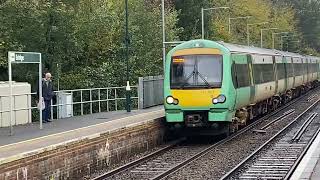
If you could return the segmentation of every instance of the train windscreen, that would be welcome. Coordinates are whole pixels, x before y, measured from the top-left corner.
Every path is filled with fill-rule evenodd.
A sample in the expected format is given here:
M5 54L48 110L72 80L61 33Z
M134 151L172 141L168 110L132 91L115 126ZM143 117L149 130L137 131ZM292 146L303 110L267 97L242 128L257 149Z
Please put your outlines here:
M170 72L171 78L171 88L174 89L202 88L216 88L221 87L222 81L222 55L188 55L184 56L173 56L172 60Z

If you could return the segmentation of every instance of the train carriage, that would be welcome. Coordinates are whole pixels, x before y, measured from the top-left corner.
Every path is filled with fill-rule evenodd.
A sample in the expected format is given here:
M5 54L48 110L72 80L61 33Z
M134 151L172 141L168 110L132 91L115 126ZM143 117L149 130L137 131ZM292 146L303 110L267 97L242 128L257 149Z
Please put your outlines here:
M237 130L239 125L245 125L247 122L255 117L273 110L282 104L315 86L316 82L319 78L319 59L311 56L304 56L294 53L285 52L274 50L250 47L206 40L192 40L179 45L170 51L167 56L165 75L164 87L166 120L169 124L198 132L199 129L214 133L223 133Z

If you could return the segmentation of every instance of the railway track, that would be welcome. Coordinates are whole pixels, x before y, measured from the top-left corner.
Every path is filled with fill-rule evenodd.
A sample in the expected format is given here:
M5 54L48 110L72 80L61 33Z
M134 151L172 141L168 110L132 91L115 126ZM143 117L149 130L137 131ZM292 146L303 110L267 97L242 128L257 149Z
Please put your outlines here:
M296 110L294 109L290 109L289 106L294 104L304 98L306 102L311 102L316 98L307 95L308 99L304 96L303 96L292 101L286 105L271 113L255 121L238 132L227 138L209 145L199 145L195 146L185 145L181 145L183 140L178 141L172 144L149 155L141 158L133 162L129 163L114 170L101 175L98 177L94 178L95 180L106 179L161 179L166 178L179 179L184 177L180 175L175 176L175 174L191 164L196 161L199 162L205 156L209 154L213 151L217 151L221 145L223 147L227 144L232 144L233 140L240 138L245 134L252 134L251 130L260 125L262 127L257 129L260 130L265 131L269 128L274 124L276 124L281 120L288 117L293 116Z
M166 179L219 179L240 163L242 160L247 158L248 156L271 138L287 125L307 108L318 100L317 94L319 94L319 89L315 89L314 91L291 102L291 104L286 106L272 115L266 117L263 121L256 124L250 129L246 131L239 136L217 146L203 156L166 177Z
M320 99L303 112L290 123L275 135L268 141L261 146L229 172L221 178L221 180L232 179L244 179L248 180L253 179L289 179L307 151L319 133L320 131L320 119L317 112L320 111L320 107L318 106L313 113L306 114L319 103Z

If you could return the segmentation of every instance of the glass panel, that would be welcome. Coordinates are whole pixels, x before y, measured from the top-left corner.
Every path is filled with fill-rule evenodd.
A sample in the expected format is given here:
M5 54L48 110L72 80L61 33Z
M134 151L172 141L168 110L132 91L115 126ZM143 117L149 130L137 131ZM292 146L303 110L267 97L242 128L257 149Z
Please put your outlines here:
M199 87L204 88L221 87L222 77L222 55L187 55L185 56L177 56L172 58L171 73L171 88L183 89L184 88L197 88Z
M248 65L249 64L235 64L236 68L235 66L236 71L235 74L236 72L235 76L237 76L236 78L238 87L240 88L241 87L246 87L250 86L249 72Z
M255 84L260 84L268 82L274 81L274 78L273 73L274 75L273 68L273 64L254 64L254 74Z

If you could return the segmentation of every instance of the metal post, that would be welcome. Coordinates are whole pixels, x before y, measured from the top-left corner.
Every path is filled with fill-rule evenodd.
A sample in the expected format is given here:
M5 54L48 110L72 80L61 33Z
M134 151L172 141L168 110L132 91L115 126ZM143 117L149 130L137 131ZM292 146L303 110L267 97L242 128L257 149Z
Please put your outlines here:
M13 118L13 99L12 95L13 97L12 86L12 69L11 62L12 61L8 60L8 66L9 82L10 98L9 97L10 101L10 135L13 135L13 128L12 124ZM9 58L9 54L8 52L8 56Z
M51 106L50 109L51 107L51 120L53 120L53 101L52 98L50 102Z
M260 39L261 43L261 47L260 45L261 49L263 46L263 29L261 29L261 33L260 36L261 34L260 38L262 39Z
M250 35L249 26L257 25L261 25L269 23L267 22L261 22L261 23L247 24L247 45L250 46Z
M281 36L281 49L283 52L283 36Z
M72 112L72 116L74 113L73 114L74 110L74 101L73 96L74 98L74 92L76 91L71 91L71 99L72 103L70 103L72 104L66 103L66 108L66 110L68 105L67 104L69 104L71 106Z
M202 23L202 39L206 38L204 36L204 11L209 10L225 9L229 9L230 10L230 8L228 7L216 7L212 8L205 8L207 9L201 8ZM230 12L229 13L229 19L230 17Z
M247 24L247 45L250 46L250 35L249 28L249 24Z
M14 120L13 125L16 125L17 122L16 117L16 110L17 112L16 106L15 99L16 101L16 96L20 96L18 95L13 95L13 108L14 118L15 116Z
M59 92L57 92L57 98L56 107L57 113L56 120L60 119L59 118L60 112L59 114L60 102L60 98L61 94L60 96L61 93Z
M202 39L204 39L204 8L201 8L201 14L202 20L201 18L202 26Z
M162 46L163 50L163 74L165 74L165 70L166 54L166 43L165 45L166 40L165 25L165 5L164 0L162 0L162 27L163 43L163 48Z
M107 89L107 112L109 112L109 89Z
M2 97L0 95L0 122L1 122L3 117L2 116L2 112L3 114L2 110L3 112L2 103L2 98L1 100ZM29 117L30 117L30 116L29 115Z
M80 98L81 106L81 115L83 115L83 92L84 91L80 90L80 96L81 100Z
M231 33L231 18L229 18L228 27L228 31L230 35Z
M59 78L60 74L60 70L59 63L57 63L57 73L58 71L57 76L57 89L59 92L60 88L60 82Z
M272 33L272 49L275 49L275 33Z
M40 129L43 129L42 118L42 67L41 63L42 65L41 60L42 62L41 58L41 54L40 53L40 57L39 70L39 100L40 106L39 115Z
M100 98L101 94L101 90L99 88L98 91L98 102L99 100L98 104L99 114L101 111L101 96Z
M92 107L92 89L90 89L89 91L90 95L89 93L90 97L90 114L94 113L93 112Z
M119 110L117 108L117 89L115 87L115 99L114 97L115 101L115 111Z
M234 17L234 18L229 17L229 34L231 34L231 20L242 19L247 19L247 25L248 23L248 19L252 17L253 16L242 16L238 17Z
M130 108L131 101L130 92L129 75L129 44L129 40L128 23L128 0L125 0L125 7L126 23L126 36L125 40L126 44L126 64L127 68L126 77L127 81L126 96L126 108L127 112L131 112L131 106Z
M263 31L266 30L276 30L279 28L269 28L265 29L261 29L261 38L260 43L261 41L261 46L259 47L263 48Z
M278 33L274 33L272 34L273 36L273 50L275 47L275 35L282 34L288 34L290 32L282 32Z

